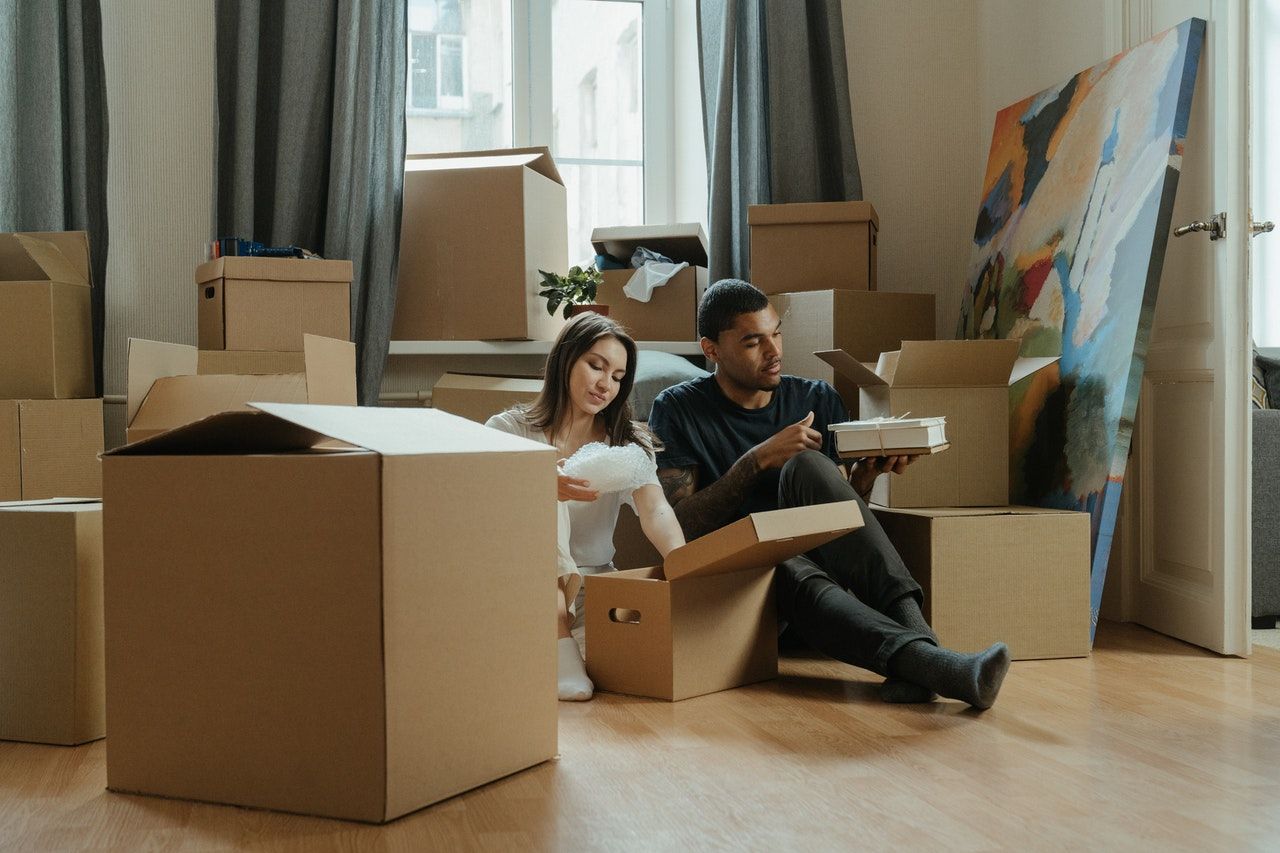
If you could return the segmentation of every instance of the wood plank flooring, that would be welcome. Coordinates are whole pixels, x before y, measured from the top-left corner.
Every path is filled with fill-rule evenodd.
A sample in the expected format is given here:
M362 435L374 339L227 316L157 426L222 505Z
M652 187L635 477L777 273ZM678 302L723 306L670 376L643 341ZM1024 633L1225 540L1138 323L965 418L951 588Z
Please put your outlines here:
M673 704L601 694L591 703L561 706L561 758L380 827L105 792L104 742L73 749L0 743L0 850L207 850L211 849L393 851L484 849L1036 850L1041 849L1280 850L1280 651L1262 648L1248 661L1218 657L1135 626L1103 624L1091 659L1015 663L996 708L980 715L950 701L924 706L886 706L876 699L877 678L826 660L788 658L778 681Z

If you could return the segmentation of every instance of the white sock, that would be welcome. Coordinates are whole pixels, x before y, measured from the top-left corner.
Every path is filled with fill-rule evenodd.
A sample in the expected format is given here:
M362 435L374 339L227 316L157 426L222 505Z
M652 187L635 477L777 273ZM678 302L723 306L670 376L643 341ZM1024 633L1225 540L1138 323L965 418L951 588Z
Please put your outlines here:
M576 641L571 637L558 639L558 696L561 701L586 701L592 697L594 686L588 676Z

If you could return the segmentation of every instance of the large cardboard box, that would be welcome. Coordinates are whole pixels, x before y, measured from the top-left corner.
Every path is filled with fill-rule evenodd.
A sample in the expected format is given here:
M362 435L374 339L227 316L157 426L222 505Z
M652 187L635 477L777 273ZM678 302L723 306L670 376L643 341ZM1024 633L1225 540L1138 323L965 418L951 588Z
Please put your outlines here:
M260 404L261 412L226 412L104 456L108 748L107 785L111 789L375 822L386 821L551 758L557 749L555 610L555 450L433 410ZM335 439L353 446L344 452L322 447Z
M771 301L783 321L783 370L788 374L826 381L836 388L852 418L859 417L858 386L815 355L817 351L844 350L860 362L875 362L881 353L898 349L904 340L932 340L935 336L935 297L931 294L898 293L845 290L827 290L772 295Z
M569 270L566 195L562 180L547 147L411 156L406 160L396 306L391 337L396 340L554 339L565 320L547 313L539 269L562 274Z
M0 739L72 745L99 739L105 734L102 524L101 502L93 501L42 501L0 504L0 644Z
M924 587L924 613L945 646L962 651L979 651L998 641L1006 642L1015 660L1086 656L1090 647L1090 523L1088 513L1013 506L992 508L875 509L875 514L916 580Z
M863 525L857 501L755 513L668 553L664 565L586 576L586 667L597 689L675 701L772 678L777 674L777 630L772 591L773 568L779 562L817 547Z
M872 502L891 507L944 507L1005 506L1009 499L1009 387L1054 362L1057 358L1018 358L1019 341L1010 340L904 341L900 351L883 353L873 370L842 350L816 353L859 389L860 418L912 415L916 417L945 417L949 452L918 458L904 473L879 476L872 491Z
M82 498L101 498L101 464L98 458L104 447L102 399L74 399L70 400L0 400L0 501L34 500L59 497Z
M280 352L260 351L212 350L200 350L197 355L196 374L248 375L269 374L305 374L306 362L304 351L286 351Z
M64 234L0 234L0 399L52 399L85 398L94 396L94 374L88 241L85 232L68 232Z
M198 333L200 350L302 351L304 336L309 334L350 341L350 285L353 273L352 261L286 258L224 257L201 264L194 273L198 291Z
M748 209L751 282L767 294L831 289L876 290L878 217L873 206L865 201L751 205Z
M349 342L306 334L304 338L303 372L274 374L206 374L199 372L200 356L196 348L178 344L129 339L127 393L126 440L131 443L220 412L249 409L249 402L288 402L356 406L355 346ZM214 359L213 367L246 366L229 363L224 359Z
M483 424L490 417L516 405L532 403L541 392L543 385L542 378L479 374L445 373L432 388L431 403L433 408L463 417Z
M598 228L593 231L592 242L597 252L606 253L628 263L636 247L643 246L688 266L652 292L647 303L626 296L624 288L636 272L632 269L602 271L602 282L597 291L596 302L610 307L609 316L624 326L636 340L663 341L697 341L697 308L708 283L708 258L706 238L700 223L654 226L631 226Z

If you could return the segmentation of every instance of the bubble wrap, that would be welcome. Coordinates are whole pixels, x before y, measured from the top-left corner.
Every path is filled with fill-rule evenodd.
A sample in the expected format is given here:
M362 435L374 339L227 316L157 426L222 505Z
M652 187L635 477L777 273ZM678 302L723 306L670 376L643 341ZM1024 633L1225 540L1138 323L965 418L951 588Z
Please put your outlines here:
M592 442L583 446L566 461L562 469L565 475L584 479L589 482L592 489L605 493L624 491L629 492L651 480L655 464L643 448L636 444L614 447L598 442Z

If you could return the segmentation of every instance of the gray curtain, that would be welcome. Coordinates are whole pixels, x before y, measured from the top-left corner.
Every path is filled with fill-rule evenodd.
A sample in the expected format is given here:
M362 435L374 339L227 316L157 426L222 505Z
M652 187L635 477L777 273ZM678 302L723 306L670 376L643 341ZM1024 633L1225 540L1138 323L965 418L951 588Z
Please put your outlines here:
M698 33L709 185L710 272L712 279L748 276L747 208L750 204L861 200L862 189L853 134L840 0L698 0Z
M376 405L387 353L394 306L403 181L407 47L406 0L218 0L216 7L218 137L216 180L216 236L237 236L275 245L298 245L329 257L353 261L352 329L357 348L360 403Z
M102 394L102 364L108 230L106 208L108 128L99 0L0 0L0 232L83 230L89 233L91 256L93 329L97 394Z

